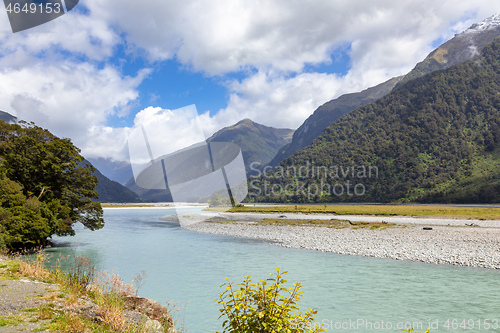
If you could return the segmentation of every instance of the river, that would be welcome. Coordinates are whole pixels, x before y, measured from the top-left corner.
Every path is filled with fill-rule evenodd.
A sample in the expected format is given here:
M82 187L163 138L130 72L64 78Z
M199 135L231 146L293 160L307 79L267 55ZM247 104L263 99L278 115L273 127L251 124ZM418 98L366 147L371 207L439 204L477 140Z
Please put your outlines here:
M171 301L180 309L174 313L178 322L189 332L199 333L221 331L222 320L218 320L218 304L214 302L223 290L219 287L227 279L241 281L241 275L251 275L256 281L267 278L278 267L289 272L286 277L289 282L301 282L304 294L300 309L313 308L319 310L315 320L323 323L328 332L397 332L399 328L410 325L420 332L431 326L431 332L500 332L500 272L490 270L341 255L280 247L262 241L195 233L181 229L178 225L161 221L159 217L176 213L174 209L162 208L111 208L104 211L105 228L92 232L77 224L75 237L54 237L55 247L48 249L53 261L60 255L74 254L91 258L98 269L119 274L128 283L141 271L146 271L147 276L139 290L139 295L153 299L163 304ZM199 212L200 208L183 208L182 213Z

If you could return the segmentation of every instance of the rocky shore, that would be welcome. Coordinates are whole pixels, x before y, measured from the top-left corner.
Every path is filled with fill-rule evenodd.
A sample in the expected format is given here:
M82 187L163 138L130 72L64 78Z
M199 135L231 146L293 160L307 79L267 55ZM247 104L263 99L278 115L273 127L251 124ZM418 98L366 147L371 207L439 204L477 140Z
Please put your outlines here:
M110 312L100 306L85 294L74 295L69 293L60 284L42 282L36 276L24 275L20 276L15 272L17 265L11 258L0 255L0 278L2 282L0 288L0 332L4 333L17 332L60 332L49 328L57 318L65 317L74 319L66 322L66 328L63 332L91 332L78 323L82 321L92 322L103 331L107 331ZM158 333L166 331L161 323L168 323L169 327L173 327L174 323L167 308L153 300L133 295L125 295L124 300L124 311L120 314L123 318L123 327L136 327L138 333ZM173 328L167 332L177 332ZM115 321L122 320L116 316Z
M331 219L332 216L321 216L294 214L299 216L286 216L274 214L230 213L212 214L210 220L187 225L183 228L196 232L267 240L283 247L297 248L342 254L416 261L438 264L447 264L494 269L500 269L500 221L468 220L437 218L385 217L340 217L352 221L376 221L399 224L398 226L372 230L368 228L358 229L350 227L339 229L323 226L271 225L264 225L255 222L264 217L290 219L304 218ZM196 221L196 216L190 216L190 221Z

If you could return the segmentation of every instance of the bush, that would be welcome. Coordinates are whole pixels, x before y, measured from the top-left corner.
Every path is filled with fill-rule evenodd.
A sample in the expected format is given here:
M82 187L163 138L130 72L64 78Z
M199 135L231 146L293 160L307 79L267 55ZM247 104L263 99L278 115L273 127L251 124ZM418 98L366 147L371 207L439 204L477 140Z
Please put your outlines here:
M225 198L220 195L216 193L213 195L212 195L208 201L208 203L210 208L215 207L231 207L231 202L229 198Z
M302 295L300 283L294 283L292 288L287 288L283 286L287 281L281 276L287 272L281 273L278 267L273 277L266 280L261 280L258 284L253 284L250 276L244 276L243 282L236 284L229 281L222 285L225 289L216 302L222 305L220 318L226 317L222 325L225 332L250 333L259 332L263 333L286 332L292 333L313 332L323 332L325 331L314 323L314 315L318 312L310 309L303 313L299 311L298 304ZM234 288L239 286L239 290Z

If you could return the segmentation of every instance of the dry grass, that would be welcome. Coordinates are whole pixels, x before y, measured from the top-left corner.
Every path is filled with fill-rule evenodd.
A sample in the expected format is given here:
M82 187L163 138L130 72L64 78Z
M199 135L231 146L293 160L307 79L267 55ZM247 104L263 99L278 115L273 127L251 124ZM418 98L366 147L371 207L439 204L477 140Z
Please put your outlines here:
M46 270L44 264L46 257L42 254L38 252L36 258L28 258L24 260L19 260L18 272L22 275L36 278L45 281L50 277L50 273Z
M318 213L338 215L357 215L392 216L438 217L449 217L479 219L491 219L495 220L500 219L500 208L490 207L473 207L451 206L406 205L300 205L278 206L264 206L258 207L248 205L241 207L234 207L229 212L251 212L274 213Z
M306 219L267 219L267 218L257 222L258 224L263 225L280 225L303 226L318 226L331 228L338 229L350 228L355 229L373 229L371 230L379 229L381 230L389 228L400 227L405 227L394 223L380 222L351 222L347 220L322 220L314 219L310 220Z

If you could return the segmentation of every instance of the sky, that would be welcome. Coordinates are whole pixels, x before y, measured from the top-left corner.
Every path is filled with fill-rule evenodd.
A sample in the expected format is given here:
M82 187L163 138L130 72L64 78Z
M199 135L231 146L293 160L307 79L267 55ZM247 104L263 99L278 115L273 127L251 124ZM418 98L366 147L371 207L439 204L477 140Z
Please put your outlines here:
M246 118L267 126L296 129L320 105L343 94L362 90L408 72L433 49L475 23L500 12L500 1L484 0L378 0L374 1L362 0L202 0L81 0L73 10L50 22L22 32L12 33L5 8L0 6L0 109L48 129L56 135L70 138L87 158L104 158L114 161L128 160L127 138L133 127L144 121L161 124L161 131L170 143L169 151L182 148L198 140L198 135L192 135L201 123L206 137L218 130ZM195 105L197 113L195 122L192 112L186 112L187 105Z

